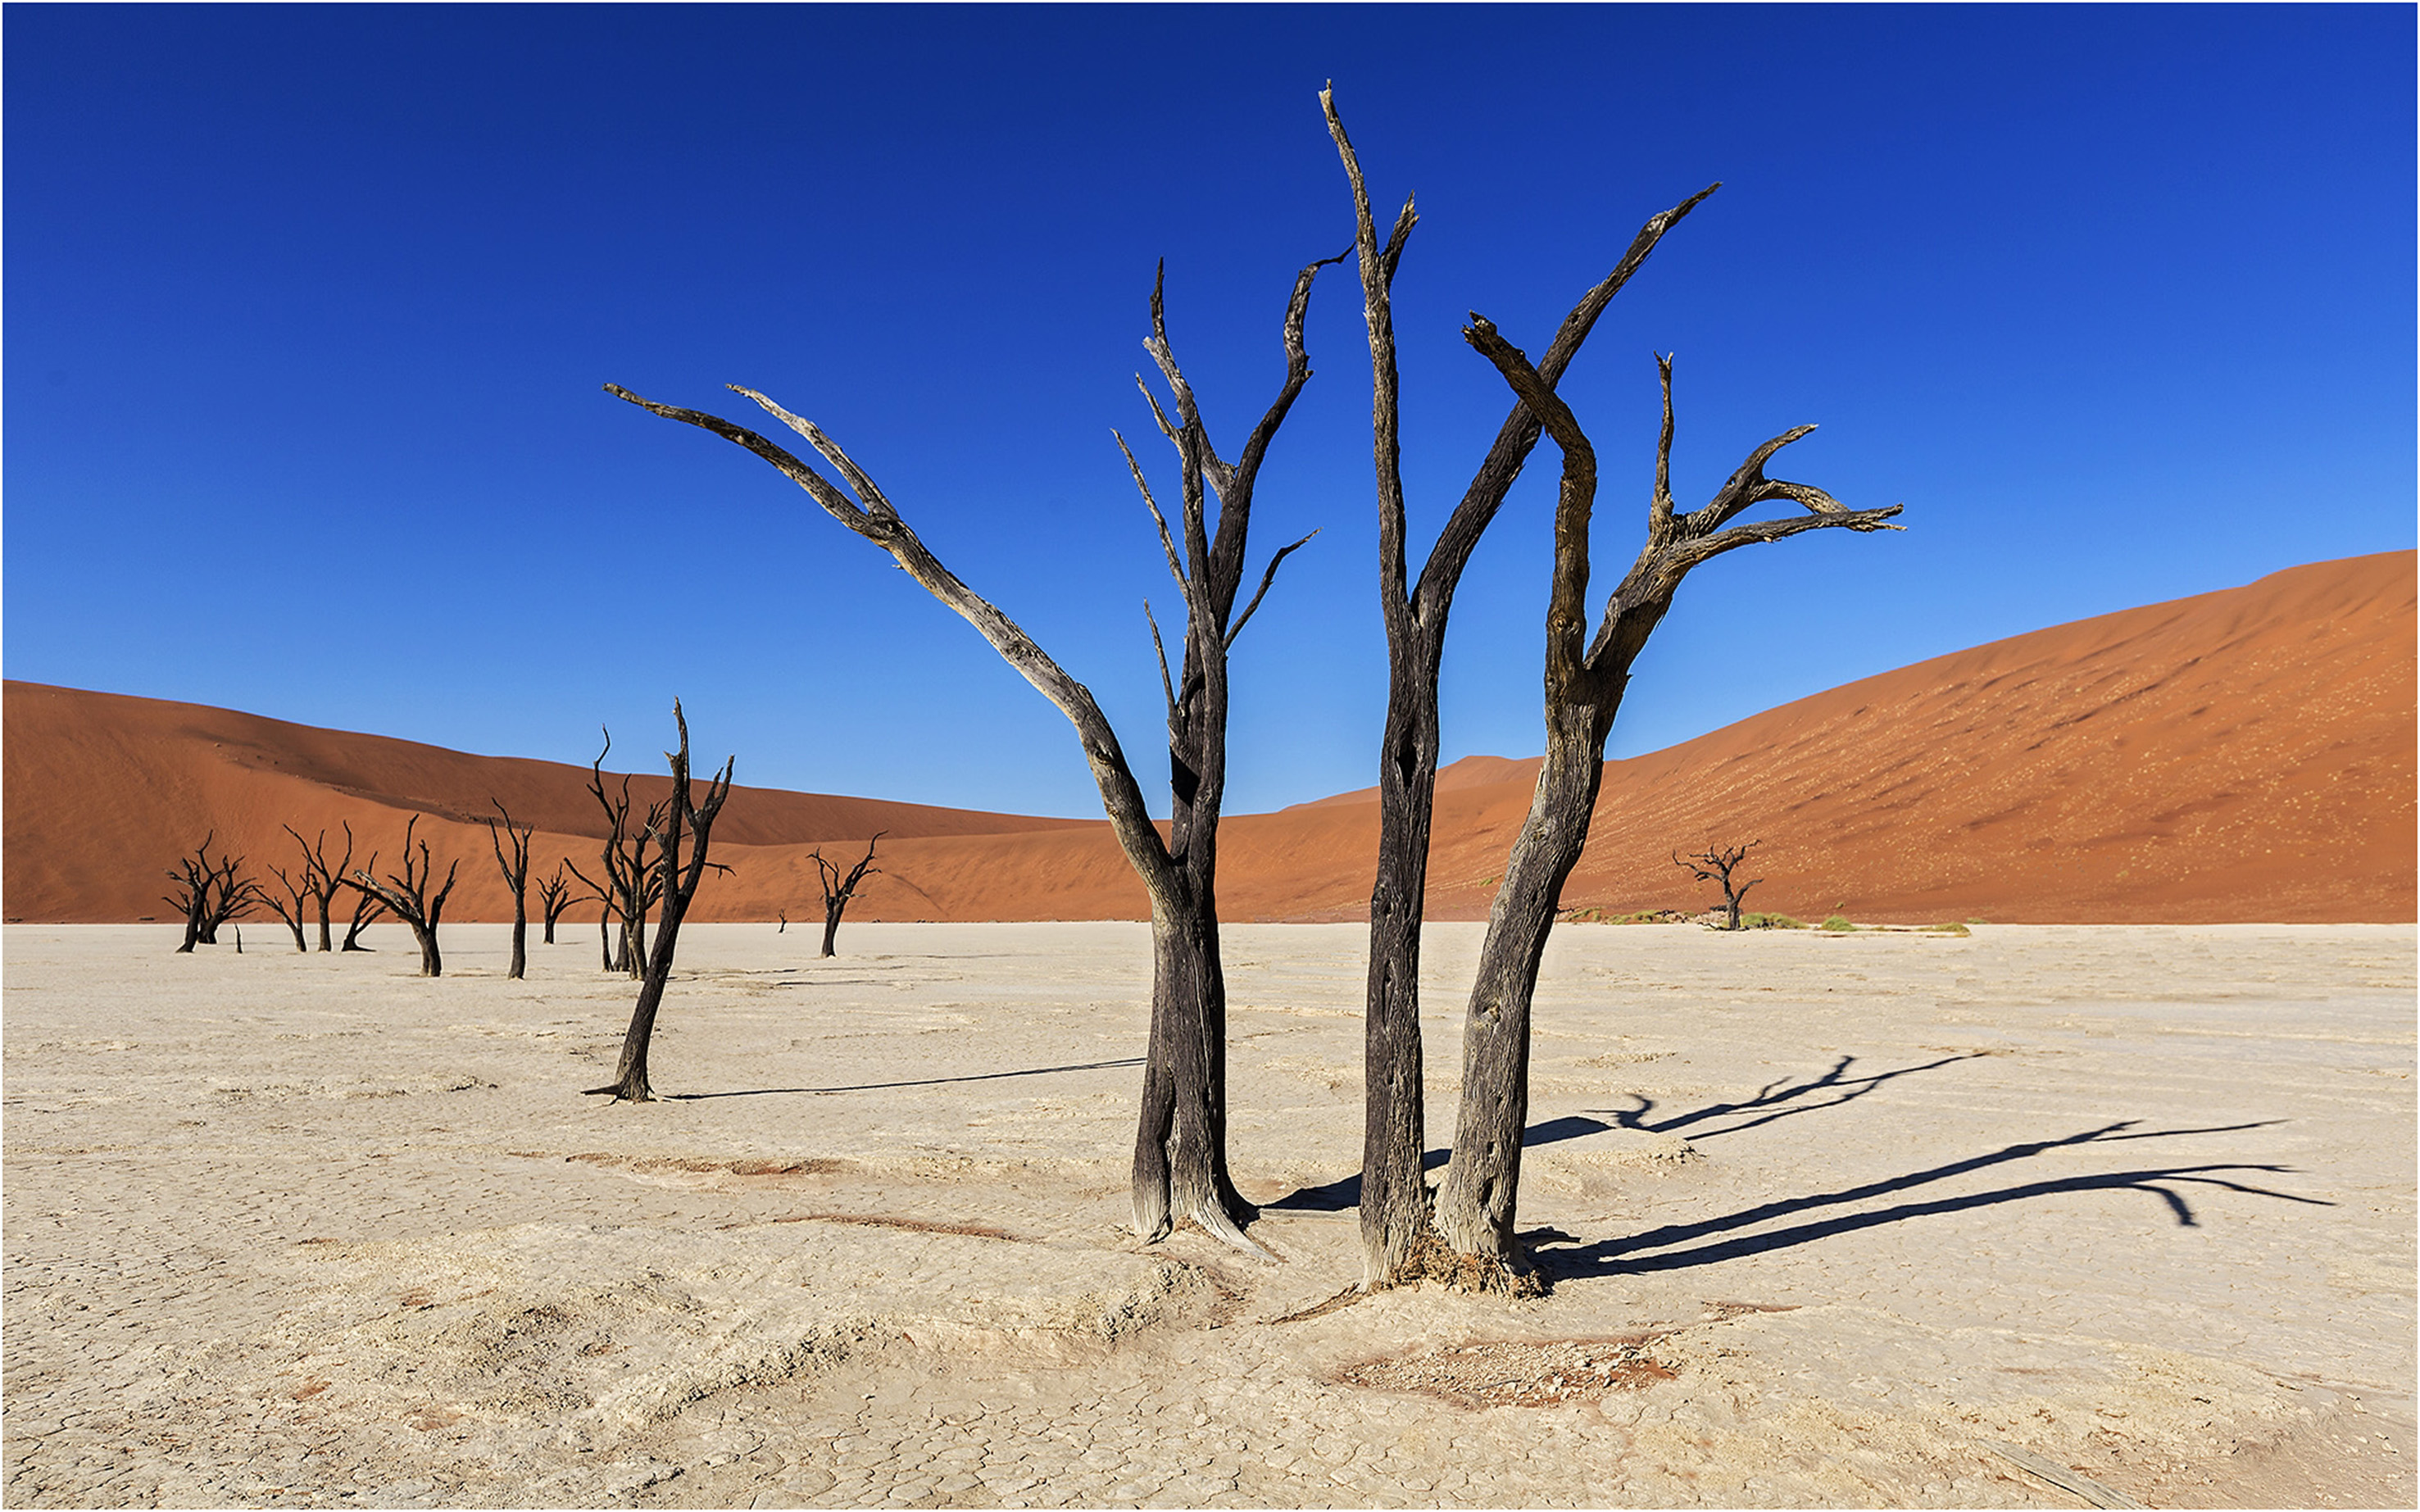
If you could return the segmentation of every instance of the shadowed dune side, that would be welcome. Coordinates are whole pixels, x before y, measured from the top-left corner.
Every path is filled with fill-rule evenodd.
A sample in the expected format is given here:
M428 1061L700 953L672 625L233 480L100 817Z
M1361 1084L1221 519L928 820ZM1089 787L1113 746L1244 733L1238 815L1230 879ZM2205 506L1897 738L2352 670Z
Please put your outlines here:
M1812 695L1664 751L1609 764L1591 839L1563 901L1609 912L1707 907L1712 892L1670 865L1670 850L1754 839L1752 908L1890 922L2397 922L2415 917L2415 553L2400 552L2290 569L2245 586L2091 618L1962 651ZM587 866L599 831L583 768L461 754L201 708L9 682L6 690L7 914L60 923L158 914L159 872L208 827L259 864L288 857L281 821L308 833L346 818L391 861L408 812L422 812L433 851L464 860L450 918L509 916L478 817L491 792L537 827L535 871L567 853ZM742 787L718 829L715 856L736 869L700 891L699 919L805 918L819 894L807 849L892 832L852 918L938 921L1142 918L1147 901L1100 821L1032 818ZM1368 790L1227 821L1221 835L1222 914L1233 920L1333 920L1363 916L1375 845L1375 796ZM1537 761L1475 756L1440 773L1429 912L1438 918L1482 918L1528 802Z

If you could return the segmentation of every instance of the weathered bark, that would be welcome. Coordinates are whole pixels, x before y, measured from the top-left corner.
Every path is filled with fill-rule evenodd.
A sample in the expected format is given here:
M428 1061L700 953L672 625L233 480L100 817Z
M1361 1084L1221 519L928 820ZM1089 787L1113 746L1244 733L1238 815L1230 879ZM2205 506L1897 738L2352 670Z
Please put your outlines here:
M556 944L556 927L562 916L577 899L574 895L563 863L559 861L555 872L538 883L543 927L542 943L549 945Z
M1545 643L1545 753L1532 800L1491 912L1466 1018L1462 1089L1451 1157L1436 1200L1435 1227L1456 1254L1516 1270L1524 1264L1513 1239L1523 1131L1526 1128L1530 1008L1540 959L1557 912L1560 890L1584 849L1602 776L1604 749L1635 661L1693 567L1734 548L1834 526L1863 532L1901 527L1885 523L1901 507L1853 511L1818 488L1765 477L1764 462L1814 428L1797 427L1757 448L1704 507L1676 514L1668 485L1672 415L1669 359L1657 359L1665 405L1645 545L1609 600L1597 634L1588 636L1589 528L1597 482L1595 452L1575 420L1541 373L1486 320L1475 318L1465 337L1496 366L1523 404L1542 421L1563 453ZM1744 510L1773 500L1797 503L1806 515L1731 524Z
M402 875L390 874L382 881L375 874L376 857L374 853L367 866L351 873L349 884L374 896L411 929L422 952L421 976L442 976L442 963L438 932L443 906L456 881L458 861L450 864L443 884L432 893L433 864L427 842L419 841L415 862L413 834L419 815L408 819Z
M885 832L877 832L869 841L866 854L845 875L837 865L821 856L819 849L810 853L817 866L823 894L825 923L820 954L825 958L834 957L836 935L845 909L863 879L870 875L880 875L879 868L871 868L877 841Z
M590 1095L610 1095L617 1100L652 1101L647 1062L653 1029L674 960L680 927L705 872L712 864L707 859L711 827L729 795L736 756L709 782L706 802L701 806L693 803L690 779L689 730L678 700L674 705L679 740L677 752L667 753L672 773L673 797L663 805L657 856L661 912L613 1083L589 1090Z
M535 827L516 827L500 801L490 800L503 818L504 830L500 835L495 820L487 821L495 855L504 881L513 896L514 913L508 979L522 979L525 975L527 919L526 896L531 840ZM510 839L510 855L506 855L505 838Z
M754 453L792 479L838 522L886 551L934 596L970 623L1004 660L1063 712L1075 728L1115 836L1152 898L1155 950L1154 1006L1131 1192L1136 1229L1149 1242L1187 1219L1239 1248L1264 1255L1239 1227L1254 1211L1235 1192L1225 1162L1223 980L1217 964L1216 832L1224 797L1228 649L1264 595L1290 545L1270 560L1254 599L1237 615L1253 489L1266 449L1311 373L1301 334L1311 282L1323 260L1298 273L1283 325L1288 371L1280 392L1232 464L1216 452L1167 337L1161 283L1155 281L1148 351L1173 400L1173 419L1144 386L1156 423L1178 452L1183 486L1177 533L1172 533L1129 450L1125 454L1187 608L1181 682L1160 664L1168 705L1171 802L1168 836L1156 829L1115 734L1092 695L993 604L972 591L928 551L869 476L815 426L752 389L733 387L799 434L845 481L846 491L762 435L708 413L656 403L613 384L607 391L660 416L704 429ZM1208 522L1207 495L1219 500L1215 538Z
M1748 850L1761 844L1761 840L1736 847L1709 846L1706 850L1684 857L1675 850L1671 855L1675 865L1691 872L1697 880L1716 881L1722 888L1725 896L1726 921L1723 927L1733 932L1742 929L1742 908L1746 893L1764 879L1759 878L1743 883L1735 881L1734 871L1744 861Z
M1371 935L1365 1004L1365 1131L1359 1214L1366 1289L1384 1286L1419 1269L1412 1263L1430 1224L1430 1198L1424 1175L1424 1071L1419 1016L1419 951L1440 737L1439 681L1448 621L1460 577L1541 435L1539 421L1517 399L1413 583L1408 578L1404 491L1401 474L1399 375L1391 320L1391 284L1418 216L1408 197L1381 247L1365 178L1329 90L1321 91L1322 107L1351 187L1373 373L1373 444L1379 511L1380 598L1388 647L1388 698L1379 762L1379 850L1371 906ZM1606 308L1668 231L1714 191L1712 187L1647 221L1610 273L1574 304L1539 368L1551 390Z

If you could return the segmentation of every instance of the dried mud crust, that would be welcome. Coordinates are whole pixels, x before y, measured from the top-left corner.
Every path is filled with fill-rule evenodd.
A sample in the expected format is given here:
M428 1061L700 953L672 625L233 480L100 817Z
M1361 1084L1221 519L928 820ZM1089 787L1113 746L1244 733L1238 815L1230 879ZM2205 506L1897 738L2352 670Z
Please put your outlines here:
M1541 1407L1600 1397L1615 1390L1632 1390L1676 1379L1678 1371L1654 1356L1651 1347L1656 1334L1637 1337L1545 1341L1480 1341L1370 1360L1332 1375L1329 1384L1419 1394L1473 1409L1495 1407Z

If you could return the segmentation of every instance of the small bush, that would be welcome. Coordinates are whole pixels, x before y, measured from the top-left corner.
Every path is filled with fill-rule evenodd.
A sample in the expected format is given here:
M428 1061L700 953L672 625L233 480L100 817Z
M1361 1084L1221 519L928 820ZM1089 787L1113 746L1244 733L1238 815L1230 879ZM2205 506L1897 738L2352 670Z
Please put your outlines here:
M1820 927L1823 931L1838 933L1856 932L1859 927L1843 915L1836 913L1825 919Z
M1776 912L1742 912L1742 928L1762 929L1766 928L1803 929L1810 927L1807 923L1786 914Z
M1928 926L1924 932L1961 937L1967 937L1972 933L1965 924L1951 922Z

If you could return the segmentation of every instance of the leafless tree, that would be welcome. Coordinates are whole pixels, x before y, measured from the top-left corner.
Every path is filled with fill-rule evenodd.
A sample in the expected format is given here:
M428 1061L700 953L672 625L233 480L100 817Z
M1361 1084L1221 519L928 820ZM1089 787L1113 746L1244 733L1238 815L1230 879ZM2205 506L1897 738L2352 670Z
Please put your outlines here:
M690 771L690 735L680 703L673 705L679 737L678 750L666 754L672 775L672 795L649 828L657 835L655 866L662 909L613 1083L589 1090L592 1095L610 1095L618 1100L651 1101L647 1057L654 1024L674 959L680 927L706 869L711 828L729 795L736 757L728 759L721 773L709 781L705 803L694 803Z
M1744 861L1748 850L1762 843L1759 840L1736 847L1709 846L1706 850L1684 856L1675 850L1672 856L1675 865L1689 871L1699 881L1715 881L1722 887L1725 896L1726 921L1723 927L1733 932L1742 928L1742 904L1748 891L1763 880L1760 878L1744 882L1735 882L1734 871Z
M356 896L351 919L339 949L339 953L358 952L368 953L373 948L359 943L366 927L387 912L384 902L373 894L356 889Z
M622 970L636 980L644 977L647 948L647 920L660 896L663 878L653 855L666 818L666 803L651 804L635 823L629 774L624 774L618 791L609 791L600 767L612 745L608 729L598 756L593 764L590 789L607 818L608 832L600 852L602 881L592 880L567 861L575 876L605 904L608 913L619 919L618 952L608 952L605 970Z
M1474 314L1465 339L1491 362L1563 452L1545 648L1545 752L1530 805L1495 899L1466 1017L1462 1084L1452 1152L1436 1201L1436 1228L1457 1255L1518 1268L1513 1227L1527 1101L1530 1002L1559 893L1585 843L1602 777L1605 747L1634 662L1691 569L1732 549L1834 527L1864 532L1902 528L1886 522L1901 507L1854 511L1818 487L1768 477L1763 468L1774 455L1815 428L1796 426L1755 448L1704 507L1678 512L1668 485L1673 420L1670 359L1657 357L1664 408L1644 545L1614 591L1593 637L1589 632L1590 521L1597 485L1596 455L1575 417L1537 367L1487 320ZM1778 519L1739 520L1760 504L1794 504L1804 512Z
M877 832L869 841L866 854L845 874L836 864L822 857L819 849L810 853L817 866L822 888L825 922L821 954L825 958L834 957L836 934L845 911L863 879L870 875L879 875L879 868L872 868L876 842L885 832Z
M415 861L413 834L419 816L415 814L408 819L401 875L389 874L382 880L376 875L377 859L374 852L367 865L349 874L349 884L374 896L411 929L422 952L422 976L442 976L442 965L438 934L442 908L455 883L458 861L451 863L443 883L432 893L433 865L427 841L418 841Z
M347 887L344 880L350 872L354 843L349 822L344 824L345 849L341 858L332 865L326 857L327 838L324 829L318 832L316 841L306 842L291 825L282 826L302 850L302 861L309 893L318 899L318 949L325 953L332 949L331 923L334 897Z
M1460 577L1542 434L1538 419L1517 399L1417 574L1409 577L1405 497L1401 467L1399 376L1391 313L1391 286L1418 214L1408 197L1381 246L1362 168L1328 89L1321 91L1322 107L1351 187L1373 382L1373 429L1379 513L1380 596L1388 648L1388 700L1381 749L1378 863L1373 894L1365 1017L1365 1147L1359 1211L1366 1287L1383 1286L1416 1267L1430 1230L1430 1200L1423 1174L1425 1134L1419 990L1420 941L1439 745L1439 678L1449 616ZM1547 388L1555 384L1609 304L1668 231L1712 192L1711 188L1648 220L1608 274L1579 297L1539 366Z
M517 827L500 800L490 799L504 820L501 834L496 820L487 820L492 846L505 883L511 892L515 909L507 978L520 980L525 977L527 917L527 882L530 861L530 845L535 827ZM511 842L507 855L506 840Z
M197 944L217 944L217 930L223 925L250 912L263 897L256 882L242 874L242 859L222 852L215 862L208 855L216 833L212 830L191 856L183 857L165 873L172 882L172 892L162 898L185 915L184 936L176 953L191 953Z
M566 876L565 863L559 861L555 872L550 877L540 880L538 888L543 922L542 943L551 945L556 943L555 936L556 927L562 916L573 903L580 900L573 891L570 879Z
M1155 1241L1185 1218L1249 1253L1264 1254L1238 1226L1255 1211L1235 1191L1225 1160L1225 1002L1215 896L1216 834L1225 792L1229 650L1295 544L1274 554L1250 602L1237 615L1253 490L1265 451L1311 373L1301 331L1316 269L1338 257L1305 267L1296 276L1282 327L1288 369L1280 392L1231 462L1216 451L1168 339L1160 278L1155 280L1147 351L1172 397L1173 418L1138 378L1158 428L1177 451L1181 479L1177 520L1172 530L1122 437L1118 442L1157 529L1187 614L1179 673L1171 676L1163 645L1160 658L1168 716L1171 803L1167 837L1156 827L1116 735L1091 694L991 602L974 592L927 549L868 475L818 428L754 390L733 387L801 437L845 483L845 490L779 444L716 415L651 401L613 384L607 391L660 416L705 429L758 455L807 491L835 520L887 552L935 597L963 617L1073 724L1118 842L1153 899L1155 962L1154 1000L1132 1180L1133 1213L1139 1235ZM1217 525L1209 522L1208 494L1218 496Z
M271 866L270 870L287 895L286 902L263 887L259 896L288 928L295 940L298 953L307 953L309 948L304 929L305 910L304 899L312 896L307 865L301 879L293 878L283 868Z

